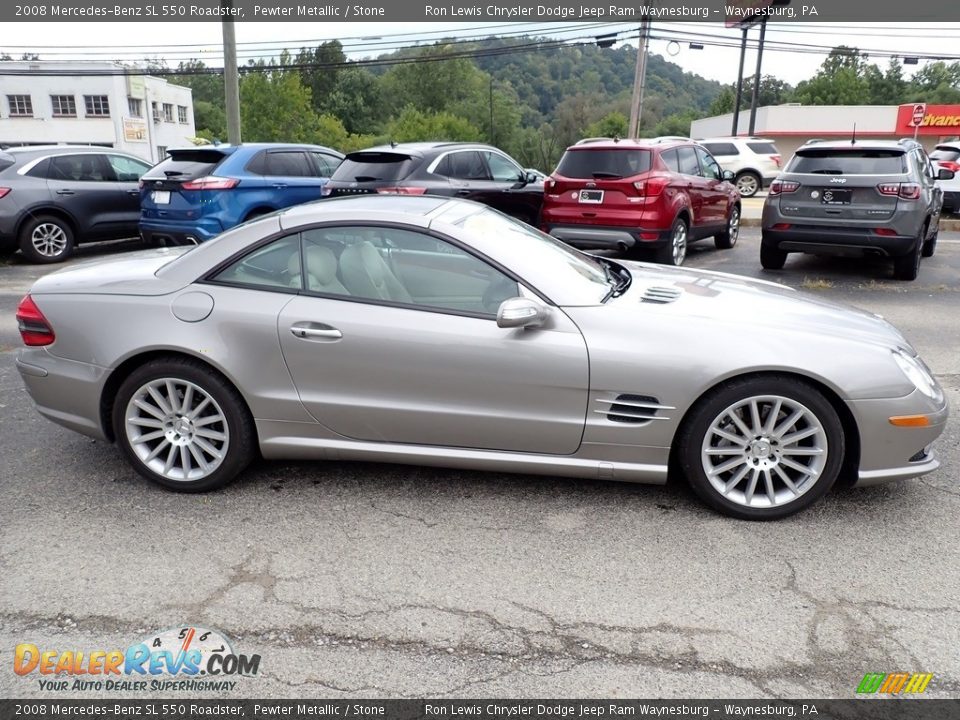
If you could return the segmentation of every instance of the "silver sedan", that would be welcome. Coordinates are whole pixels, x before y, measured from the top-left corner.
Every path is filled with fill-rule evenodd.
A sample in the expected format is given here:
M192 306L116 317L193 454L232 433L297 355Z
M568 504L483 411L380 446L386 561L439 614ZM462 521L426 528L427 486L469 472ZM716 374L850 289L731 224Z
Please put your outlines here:
M931 445L943 430L949 410L942 390L906 338L880 317L822 302L775 284L706 272L588 256L482 205L444 198L365 196L307 204L262 217L196 247L150 251L69 268L38 280L17 313L24 344L16 363L40 414L75 431L117 444L136 470L150 480L177 491L206 491L231 482L254 458L353 459L651 483L682 475L705 502L723 513L746 519L776 519L808 507L836 484L859 485L918 477L939 467Z

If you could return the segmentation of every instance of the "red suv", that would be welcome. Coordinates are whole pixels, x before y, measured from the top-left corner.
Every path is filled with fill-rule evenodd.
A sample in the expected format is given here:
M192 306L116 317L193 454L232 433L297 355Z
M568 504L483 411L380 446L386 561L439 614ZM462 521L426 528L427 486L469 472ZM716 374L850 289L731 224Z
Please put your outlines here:
M722 170L716 160L701 146L688 139L661 138L650 140L593 139L581 141L567 149L556 170L546 181L542 220L542 230L574 246L585 249L612 248L620 251L654 249L660 262L680 266L685 259L688 242L713 236L717 248L731 248L736 243L740 222L740 197L733 183L733 173Z

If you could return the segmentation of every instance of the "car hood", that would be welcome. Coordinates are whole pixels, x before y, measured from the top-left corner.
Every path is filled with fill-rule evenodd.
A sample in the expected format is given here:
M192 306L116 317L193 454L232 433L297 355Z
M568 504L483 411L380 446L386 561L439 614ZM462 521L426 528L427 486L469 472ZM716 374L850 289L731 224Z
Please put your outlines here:
M129 295L163 295L180 289L184 283L156 277L156 271L188 250L190 246L130 252L115 258L85 261L46 275L37 280L29 292L33 294L71 293L87 293Z
M677 321L689 324L698 320L714 325L731 325L731 332L804 333L835 336L880 344L888 347L899 346L915 354L913 349L901 333L881 316L839 303L830 302L776 283L724 273L630 262L623 262L633 276L629 290L622 296L608 302L609 308L635 314L638 304L677 317Z

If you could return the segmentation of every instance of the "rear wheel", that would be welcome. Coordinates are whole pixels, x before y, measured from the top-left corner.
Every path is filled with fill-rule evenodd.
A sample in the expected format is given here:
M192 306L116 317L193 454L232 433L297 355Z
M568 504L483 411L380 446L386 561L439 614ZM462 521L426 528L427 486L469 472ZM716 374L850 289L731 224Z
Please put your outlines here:
M70 224L58 217L50 215L40 215L28 221L23 227L20 232L19 242L20 248L25 257L36 263L52 263L65 261L72 253L74 246L74 234Z
M939 231L939 222L937 229L929 239L924 242L921 253L922 257L927 258L931 257L935 254Z
M798 379L784 376L767 376L734 380L714 390L695 405L678 438L678 459L693 489L706 504L725 514L742 519L769 520L785 517L808 507L828 491L839 475L844 453L844 436L841 422L833 406L816 388Z
M925 223L923 228L917 238L911 251L905 255L894 258L894 275L896 279L904 281L912 281L916 279L919 273L920 264L924 246L927 229L927 225Z
M787 258L787 252L780 250L772 245L762 241L760 251L760 258L761 264L764 269L775 270L779 270L783 268Z
M761 187L761 178L755 173L751 171L745 171L737 176L735 180L735 184L738 191L742 197L752 197L758 193Z
M661 263L676 266L681 266L685 259L687 250L688 234L688 228L686 222L681 218L677 218L672 226L671 230L669 243L658 251L657 256L657 261Z
M719 249L730 249L735 245L738 239L740 226L740 209L736 206L732 206L727 219L727 224L724 231L714 236L715 246Z
M239 393L220 375L201 363L187 359L166 358L152 361L135 370L121 385L117 393L113 410L113 427L119 445L134 469L148 479L169 489L184 492L202 492L220 487L230 482L247 466L254 456L256 440L253 422Z

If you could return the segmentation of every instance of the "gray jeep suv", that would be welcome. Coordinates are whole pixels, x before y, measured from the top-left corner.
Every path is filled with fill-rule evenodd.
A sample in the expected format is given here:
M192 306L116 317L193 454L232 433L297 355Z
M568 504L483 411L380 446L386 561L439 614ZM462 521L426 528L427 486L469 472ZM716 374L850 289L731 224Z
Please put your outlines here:
M762 214L761 265L767 269L782 269L789 252L798 252L852 256L877 255L893 258L895 278L912 281L917 277L921 257L931 257L935 250L943 193L934 180L952 178L953 172L941 170L936 174L921 145L915 141L906 139L898 141L811 141L800 148L771 186Z

